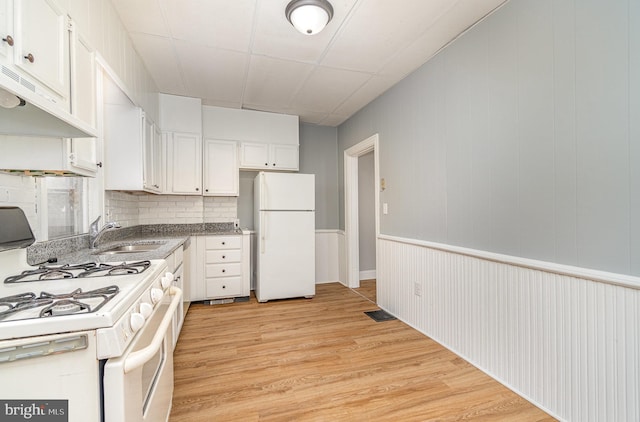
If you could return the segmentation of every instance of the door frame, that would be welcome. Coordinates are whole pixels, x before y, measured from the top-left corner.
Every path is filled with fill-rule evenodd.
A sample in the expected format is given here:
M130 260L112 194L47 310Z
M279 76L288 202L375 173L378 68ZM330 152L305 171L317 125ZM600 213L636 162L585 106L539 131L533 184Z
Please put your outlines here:
M379 166L379 137L377 133L344 151L345 197L345 234L347 287L356 288L360 287L359 270L359 225L358 202L358 157L373 151L374 153L374 183L375 195L374 199L375 211L376 264L377 269L378 237L380 233L379 226L379 195L380 189Z

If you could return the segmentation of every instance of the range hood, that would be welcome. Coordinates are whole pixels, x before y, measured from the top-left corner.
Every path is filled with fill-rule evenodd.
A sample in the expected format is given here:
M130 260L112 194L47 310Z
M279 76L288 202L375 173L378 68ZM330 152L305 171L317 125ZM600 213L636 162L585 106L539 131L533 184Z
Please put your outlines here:
M18 104L12 108L0 107L0 134L73 138L82 137L97 137L97 130L63 109L56 104L55 100L40 92L37 85L3 65L0 65L0 90L8 105L12 105L10 99L12 95L16 97Z

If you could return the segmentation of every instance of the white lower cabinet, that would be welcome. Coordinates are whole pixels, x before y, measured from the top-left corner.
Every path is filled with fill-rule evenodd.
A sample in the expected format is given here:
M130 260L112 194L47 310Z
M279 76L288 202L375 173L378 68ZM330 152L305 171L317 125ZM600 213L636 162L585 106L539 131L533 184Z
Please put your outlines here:
M250 296L249 253L249 234L225 235L197 236L196 241L197 267L194 276L191 282L191 301L197 301Z

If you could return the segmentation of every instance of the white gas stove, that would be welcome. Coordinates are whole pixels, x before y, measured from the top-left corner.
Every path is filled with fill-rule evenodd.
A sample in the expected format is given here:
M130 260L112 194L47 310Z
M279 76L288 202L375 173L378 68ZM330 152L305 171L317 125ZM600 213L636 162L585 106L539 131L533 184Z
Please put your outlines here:
M99 329L97 359L119 356L132 341L134 332L140 329L145 320L151 313L156 303L160 302L173 281L173 275L166 272L166 264L164 260L112 263L86 263L70 265L47 264L33 267L27 265L25 248L0 252L0 341L49 334ZM8 357L0 355L0 362Z
M16 244L11 239L30 236L6 231L16 217L16 209L0 208L0 371L4 378L19 380L11 383L0 383L0 418L30 411L24 409L44 409L52 415L64 414L67 421L159 421L168 419L173 388L172 329L175 310L181 300L181 291L173 286L174 276L168 272L165 260L108 263L88 262L70 265L48 264L37 266L27 266L25 247L3 250ZM8 212L12 221L6 221Z

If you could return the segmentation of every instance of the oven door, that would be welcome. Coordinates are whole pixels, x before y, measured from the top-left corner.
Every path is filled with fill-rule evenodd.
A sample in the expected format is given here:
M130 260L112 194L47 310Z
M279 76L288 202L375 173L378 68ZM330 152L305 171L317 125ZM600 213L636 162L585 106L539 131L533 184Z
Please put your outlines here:
M120 422L167 421L171 408L173 389L173 319L175 311L182 300L182 290L172 286L169 293L158 306L134 341L120 357L107 360L104 367L104 408L105 422Z

